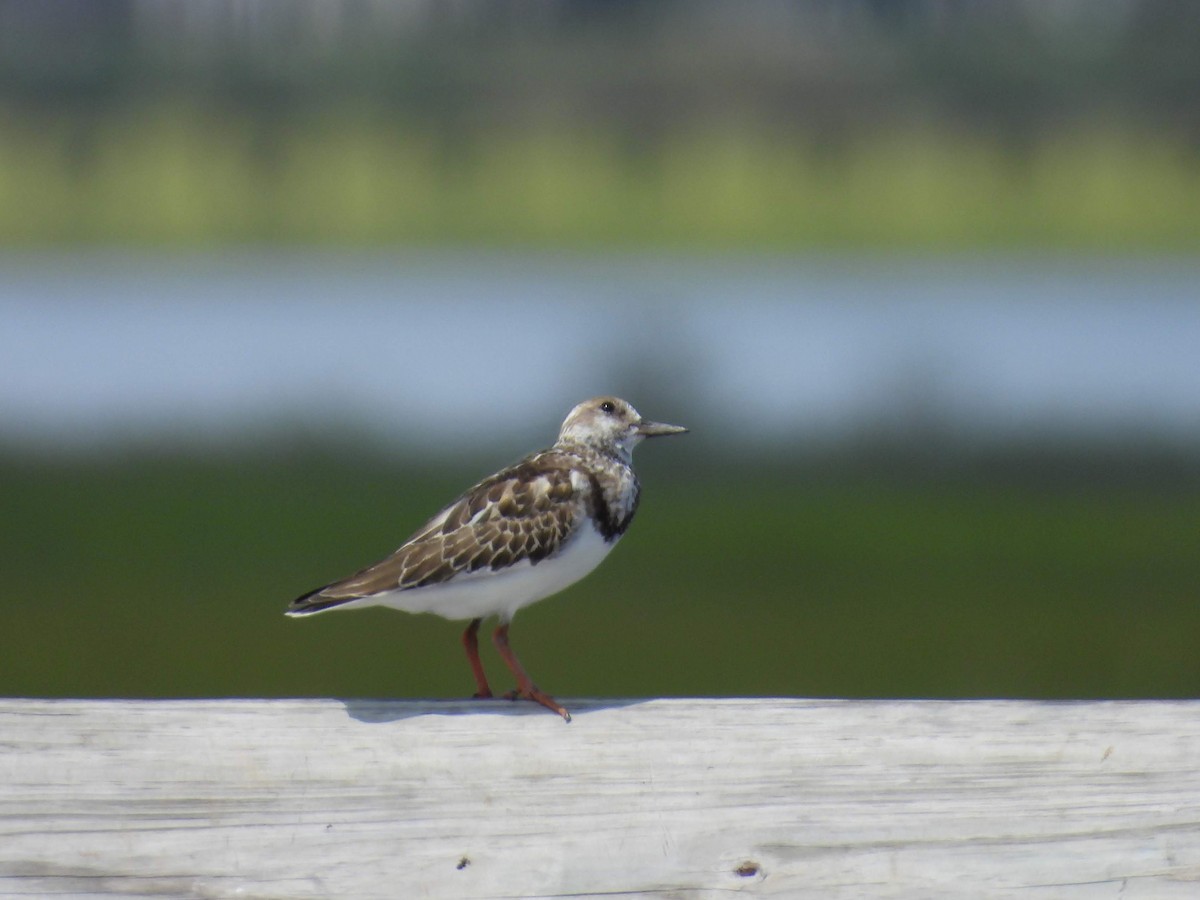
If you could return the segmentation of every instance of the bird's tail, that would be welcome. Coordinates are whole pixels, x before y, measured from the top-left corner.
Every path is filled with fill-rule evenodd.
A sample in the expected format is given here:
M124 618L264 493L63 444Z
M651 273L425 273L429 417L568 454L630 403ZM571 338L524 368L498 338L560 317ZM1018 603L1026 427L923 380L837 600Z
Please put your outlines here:
M342 605L354 599L350 597L330 597L321 593L326 588L322 587L313 590L291 601L285 614L289 616L299 616L317 613Z

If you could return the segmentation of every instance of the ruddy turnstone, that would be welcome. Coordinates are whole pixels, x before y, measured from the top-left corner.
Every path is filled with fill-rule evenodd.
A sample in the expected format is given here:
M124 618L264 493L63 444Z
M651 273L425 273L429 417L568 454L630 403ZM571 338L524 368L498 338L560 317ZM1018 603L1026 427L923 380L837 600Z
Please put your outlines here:
M632 450L643 438L682 433L688 429L646 420L626 401L613 397L598 397L579 404L567 415L554 446L534 453L480 482L433 517L389 557L350 576L303 595L292 602L286 614L296 617L325 611L383 605L413 613L432 612L449 619L471 620L461 638L477 685L476 697L493 697L479 656L477 634L483 619L495 615L500 620L492 635L494 644L518 683L515 691L507 696L535 701L570 720L569 712L534 684L508 643L509 624L518 609L561 591L591 572L615 545L630 524L639 502L640 485L632 467Z

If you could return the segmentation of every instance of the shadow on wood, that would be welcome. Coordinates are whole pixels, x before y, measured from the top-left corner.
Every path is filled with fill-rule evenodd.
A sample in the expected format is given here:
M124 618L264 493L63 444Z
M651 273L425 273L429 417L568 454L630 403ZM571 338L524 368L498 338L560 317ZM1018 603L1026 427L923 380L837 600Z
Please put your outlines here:
M724 897L734 891L763 896L864 897L1180 898L1200 896L1200 702L1123 702L683 700L573 702L571 725L531 704L488 701L261 700L149 701L0 700L0 895L167 895L177 897Z
M381 723L398 721L416 716L439 715L450 716L471 715L544 715L544 708L523 700L512 700L505 697L497 697L484 700L456 701L394 701L374 699L343 699L338 702L344 703L348 716L364 723ZM572 705L572 715L586 714L602 710L623 708L652 701L631 699L575 701Z

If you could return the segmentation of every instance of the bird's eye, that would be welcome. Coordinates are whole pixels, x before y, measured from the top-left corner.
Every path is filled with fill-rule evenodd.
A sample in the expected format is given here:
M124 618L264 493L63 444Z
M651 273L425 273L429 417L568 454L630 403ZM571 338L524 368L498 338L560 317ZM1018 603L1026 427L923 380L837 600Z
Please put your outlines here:
M615 410L615 404L610 401L604 401L600 406L601 411L607 414L612 414Z

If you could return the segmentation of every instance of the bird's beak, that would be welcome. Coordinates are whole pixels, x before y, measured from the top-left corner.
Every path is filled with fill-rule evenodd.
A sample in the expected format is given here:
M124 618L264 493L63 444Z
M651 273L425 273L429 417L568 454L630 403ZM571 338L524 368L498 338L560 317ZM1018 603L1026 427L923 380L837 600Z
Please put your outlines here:
M651 437L685 433L689 430L685 427L651 421L643 419L637 424L637 433L644 437Z

